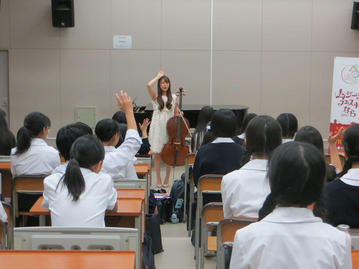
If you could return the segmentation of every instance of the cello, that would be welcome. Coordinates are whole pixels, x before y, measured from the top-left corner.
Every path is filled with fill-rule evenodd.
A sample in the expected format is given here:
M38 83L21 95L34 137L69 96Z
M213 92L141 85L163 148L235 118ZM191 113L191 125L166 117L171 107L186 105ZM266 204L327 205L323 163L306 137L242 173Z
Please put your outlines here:
M168 165L173 166L181 166L185 165L185 160L186 156L189 152L189 148L185 142L185 138L189 133L189 121L182 116L176 116L169 119L166 126L169 139L167 144L165 144L162 150L161 155L162 160ZM183 88L180 87L178 97L179 95L179 102L178 107L181 111L182 107Z

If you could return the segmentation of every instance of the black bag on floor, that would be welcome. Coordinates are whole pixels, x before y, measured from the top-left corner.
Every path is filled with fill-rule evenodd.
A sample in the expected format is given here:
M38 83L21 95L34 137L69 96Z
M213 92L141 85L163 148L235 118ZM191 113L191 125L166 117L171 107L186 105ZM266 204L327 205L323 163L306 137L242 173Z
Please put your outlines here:
M146 217L146 234L151 237L152 241L152 250L153 254L157 254L158 253L163 252L162 241L160 223L159 215L152 214L147 214Z
M165 194L166 192L167 191L163 189L159 190L155 190L151 189L150 191L149 202L149 213L152 214L155 212L155 208L157 207L158 213L160 217L161 223L162 224L168 221L170 221L170 219L172 212L172 202L170 197L162 197L157 199L155 198L155 194Z
M142 269L155 269L155 265L154 256L152 250L152 239L146 234L144 234L144 239L142 245Z
M180 179L175 180L171 189L170 196L172 200L172 210L171 219L172 223L182 222L183 218L184 208L183 204L185 184L185 176L183 173Z

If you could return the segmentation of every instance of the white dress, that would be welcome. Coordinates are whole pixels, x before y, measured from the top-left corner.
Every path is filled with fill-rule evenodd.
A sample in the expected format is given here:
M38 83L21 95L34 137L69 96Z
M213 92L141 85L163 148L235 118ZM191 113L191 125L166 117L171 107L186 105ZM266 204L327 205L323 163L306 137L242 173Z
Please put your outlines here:
M166 126L169 119L174 116L174 110L176 102L176 95L172 94L172 106L170 110L166 108L167 96L162 96L162 98L164 103L164 107L161 112L159 109L159 104L157 103L157 99L154 101L152 101L153 109L153 113L149 133L149 142L151 146L152 153L159 153L162 151L163 145L168 142L168 136Z

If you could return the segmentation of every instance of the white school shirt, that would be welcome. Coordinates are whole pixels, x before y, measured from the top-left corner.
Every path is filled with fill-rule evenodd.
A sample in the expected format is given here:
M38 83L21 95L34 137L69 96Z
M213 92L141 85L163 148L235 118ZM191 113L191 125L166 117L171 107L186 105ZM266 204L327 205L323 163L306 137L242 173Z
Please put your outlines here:
M47 209L51 211L51 216L52 226L66 226L89 227L105 227L104 219L106 210L112 210L117 202L117 193L113 186L113 182L110 176L104 173L97 173L85 168L80 168L84 178L85 184L85 189L77 201L72 201L66 186L62 182L62 174L58 173L50 175L44 179L44 191L43 195L44 199L42 204L43 208Z
M142 140L138 134L137 130L131 129L127 129L126 136L124 142L117 148L110 146L105 146L105 156L102 167L101 171L108 174L113 178L125 178L128 174L132 176L133 179L133 174L131 174L131 170L129 166L134 164L135 156L139 149L142 143Z
M59 153L57 150L47 144L43 139L37 138L33 138L30 145L29 149L25 152L19 155L15 155L16 148L11 149L11 155L10 159L11 163L11 172L13 176L20 175L30 175L51 174L54 168L61 164Z
M2 222L6 222L7 220L7 215L3 207L2 203L0 203L0 221Z
M221 189L223 205L224 217L227 218L233 216L241 216L258 218L258 212L270 191L269 181L266 176L267 172L267 160L259 159L255 159L250 161L241 168L225 175L222 180L221 185Z
M64 162L66 163L62 163L53 170L51 174L59 173L61 174L65 174L67 166L69 161Z
M270 214L262 220L237 231L235 236L230 266L231 269L249 268L254 269L258 268L263 269L302 269L306 268L325 269L347 269L352 268L351 255L351 247L350 238L347 234L328 224L322 222L320 218L314 216L312 211L306 208L284 207L278 207Z

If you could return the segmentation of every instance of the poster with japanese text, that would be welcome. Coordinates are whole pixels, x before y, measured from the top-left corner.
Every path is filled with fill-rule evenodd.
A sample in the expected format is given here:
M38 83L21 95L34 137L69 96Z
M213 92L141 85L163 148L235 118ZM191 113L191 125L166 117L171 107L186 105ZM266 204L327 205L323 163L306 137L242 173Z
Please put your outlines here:
M346 128L351 125L359 122L359 112L358 108L359 96L359 58L336 57L334 61L333 80L331 111L330 122L330 133L337 133L340 127ZM340 139L337 143L338 149L342 152L343 148Z

